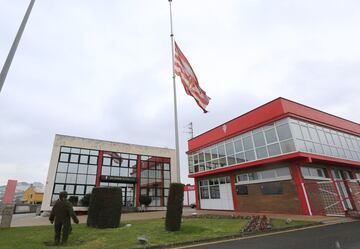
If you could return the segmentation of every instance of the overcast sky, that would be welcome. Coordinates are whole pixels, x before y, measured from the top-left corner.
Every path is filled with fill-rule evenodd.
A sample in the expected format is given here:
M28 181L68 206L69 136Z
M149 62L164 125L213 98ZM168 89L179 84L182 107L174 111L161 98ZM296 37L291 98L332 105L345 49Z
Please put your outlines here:
M45 183L55 133L136 144L175 148L174 131L171 53L169 31L169 6L166 0L139 0L133 1L101 0L37 0L21 41L0 96L0 185L5 184L8 178L27 182L39 181ZM195 71L202 87L211 98L207 114L203 114L192 98L186 95L179 79L177 79L178 105L181 151L181 168L183 181L188 183L187 174L186 155L188 134L184 133L189 122L193 122L195 136L256 107L281 96L356 122L360 122L360 1L304 0L231 0L215 1L173 0L175 38ZM4 62L30 0L0 0L0 66Z

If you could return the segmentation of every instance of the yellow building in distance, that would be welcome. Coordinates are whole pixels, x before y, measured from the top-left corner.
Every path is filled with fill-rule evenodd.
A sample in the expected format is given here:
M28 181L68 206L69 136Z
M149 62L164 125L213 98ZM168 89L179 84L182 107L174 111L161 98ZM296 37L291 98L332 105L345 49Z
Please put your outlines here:
M44 193L32 185L24 191L22 199L22 202L28 204L41 204L42 202Z

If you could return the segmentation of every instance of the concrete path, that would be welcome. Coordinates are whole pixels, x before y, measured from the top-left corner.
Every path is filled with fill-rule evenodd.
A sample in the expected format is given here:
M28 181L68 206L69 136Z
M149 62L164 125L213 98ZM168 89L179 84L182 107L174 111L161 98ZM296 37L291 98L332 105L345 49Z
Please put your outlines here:
M36 226L47 225L51 225L47 217L37 216L34 214L15 214L12 220L11 227ZM278 218L283 219L290 218L294 220L309 220L321 222L326 223L340 223L345 222L352 221L352 219L341 217L312 216L296 215L274 214L264 214L268 217L273 218ZM121 218L122 222L126 221L135 220L142 220L151 219L164 218L166 214L166 211L152 211L150 212L142 212L128 213L122 214ZM190 216L194 213L201 215L204 214L234 215L248 216L257 215L262 215L262 214L231 212L217 211L197 210L189 208L184 208L183 212L183 216ZM87 215L79 216L80 223L86 223Z

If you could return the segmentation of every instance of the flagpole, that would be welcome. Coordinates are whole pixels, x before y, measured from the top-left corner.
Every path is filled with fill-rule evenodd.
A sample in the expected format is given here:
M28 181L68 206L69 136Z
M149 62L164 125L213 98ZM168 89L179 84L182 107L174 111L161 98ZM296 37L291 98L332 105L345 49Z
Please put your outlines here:
M171 35L170 33L171 41L172 61L172 67L173 71L172 73L173 83L174 103L174 111L175 129L175 133L176 151L176 155L177 175L177 182L181 183L180 178L180 162L179 143L178 123L177 110L177 102L176 91L175 74L174 55L174 36L173 31L172 12L172 5L171 7L172 0L167 0L169 1L170 13L170 23Z
M20 40L26 25L28 19L35 2L35 0L31 0L21 24L16 36L14 40L8 55L4 64L2 70L0 74L0 93L1 91L11 64L16 51Z

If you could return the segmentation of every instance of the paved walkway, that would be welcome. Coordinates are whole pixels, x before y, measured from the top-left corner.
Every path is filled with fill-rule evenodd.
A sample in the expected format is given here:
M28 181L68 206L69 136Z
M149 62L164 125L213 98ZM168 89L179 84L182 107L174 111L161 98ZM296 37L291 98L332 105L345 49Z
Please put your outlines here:
M309 220L321 222L326 223L338 223L349 222L353 219L342 217L337 217L315 216L294 215L280 214L264 214L268 217L273 218L278 218L283 219L290 218L294 220ZM36 226L47 225L51 225L47 217L37 216L34 214L17 214L13 216L11 227ZM151 219L164 218L166 214L166 211L152 211L150 212L144 212L126 213L122 214L121 218L122 222L126 221L135 220L142 220ZM183 212L183 216L190 216L194 213L201 215L202 214L209 214L230 215L234 214L244 216L259 215L263 215L258 213L243 213L233 212L217 211L197 210L189 208L184 208ZM79 216L80 223L86 223L87 215Z

